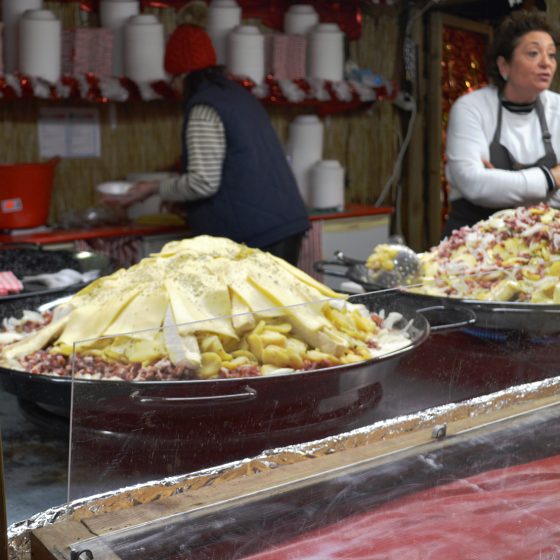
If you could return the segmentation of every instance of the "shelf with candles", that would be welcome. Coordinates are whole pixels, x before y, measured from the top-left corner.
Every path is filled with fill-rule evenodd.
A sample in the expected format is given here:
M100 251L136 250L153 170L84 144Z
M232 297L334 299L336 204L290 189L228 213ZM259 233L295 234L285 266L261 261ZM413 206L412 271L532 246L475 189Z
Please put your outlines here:
M125 77L98 77L90 73L73 76L64 76L54 84L43 79L17 74L8 74L0 77L0 100L33 99L56 100L80 100L97 103L166 100L180 100L168 81L159 81L147 83L137 83ZM277 105L306 107L315 110L320 114L328 114L364 108L379 100L393 100L397 93L396 84L378 77L373 85L354 80L332 82L315 79L277 80L269 74L262 83L257 84L248 78L229 76L234 80L249 90L266 105Z

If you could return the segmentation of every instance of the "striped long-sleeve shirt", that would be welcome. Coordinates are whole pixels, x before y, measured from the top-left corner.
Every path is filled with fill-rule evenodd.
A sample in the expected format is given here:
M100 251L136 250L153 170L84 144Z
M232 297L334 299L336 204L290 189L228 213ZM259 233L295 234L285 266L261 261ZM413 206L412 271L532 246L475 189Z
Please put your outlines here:
M222 121L215 109L207 105L196 105L191 110L184 140L187 146L188 154L188 168L185 173L178 177L166 179L160 182L159 191L162 200L169 201L192 201L210 197L216 193L220 185L222 170L226 148L226 142L224 126Z

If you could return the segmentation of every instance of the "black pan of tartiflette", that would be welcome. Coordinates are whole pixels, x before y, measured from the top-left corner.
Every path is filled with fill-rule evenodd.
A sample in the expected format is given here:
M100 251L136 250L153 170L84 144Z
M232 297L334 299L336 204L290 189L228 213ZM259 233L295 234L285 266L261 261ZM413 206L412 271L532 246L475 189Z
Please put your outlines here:
M494 330L515 331L532 336L552 336L560 334L560 305L551 303L541 304L518 301L492 301L424 294L405 287L396 287L392 289L413 309L421 309L426 307L441 306L446 308L463 309L471 311L475 314L477 328ZM337 251L334 259L330 260L317 261L314 265L316 271L326 275L345 279L356 283L369 293L387 290L387 287L376 283L374 274L366 265L364 261L356 260Z
M362 303L372 312L399 313L396 329L405 329L408 339L404 346L388 350L386 354L356 363L318 367L304 371L286 372L231 378L201 379L186 379L174 381L131 381L71 378L71 373L65 377L25 372L4 367L0 368L0 385L23 400L58 408L72 415L75 429L81 426L100 434L106 439L114 436L115 441L122 441L124 434L148 433L165 441L177 438L186 438L194 444L200 444L194 453L200 465L206 462L206 453L213 453L207 442L212 441L221 448L220 457L228 456L225 447L237 454L255 452L272 446L292 444L340 432L353 427L381 399L383 379L397 369L400 359L424 343L432 330L450 329L475 323L472 313L448 310L428 309L422 313L401 301L365 295L353 298L353 303ZM69 410L72 396L74 408Z

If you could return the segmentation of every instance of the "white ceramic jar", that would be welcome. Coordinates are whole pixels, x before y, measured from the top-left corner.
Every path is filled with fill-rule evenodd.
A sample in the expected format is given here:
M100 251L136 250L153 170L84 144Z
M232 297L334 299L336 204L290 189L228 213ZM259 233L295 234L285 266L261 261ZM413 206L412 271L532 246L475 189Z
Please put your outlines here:
M100 19L101 26L111 30L113 34L112 59L112 72L114 76L122 76L124 73L124 41L123 37L125 24L128 19L140 13L140 5L138 0L101 0L99 7Z
M265 74L265 41L264 36L256 26L252 25L240 25L231 31L228 36L227 67L232 74L242 77L248 77L258 85L264 80Z
M24 74L45 79L50 82L55 82L60 79L62 62L62 27L61 22L52 11L43 9L24 11L19 23L18 47L19 57L19 70Z
M18 40L18 27L19 21L24 12L28 10L34 10L42 8L42 0L2 0L2 21L3 25L1 33L2 39L3 72L7 74L19 70L18 51L19 51Z
M319 15L313 6L308 4L294 4L284 13L284 31L286 34L305 35L313 29L319 22Z
M309 77L330 81L342 81L344 78L344 34L336 23L320 23L309 33L308 54L308 71Z
M213 0L208 7L208 17L206 29L212 41L216 54L218 64L226 64L227 60L226 54L227 50L227 37L229 33L241 23L242 9L235 0Z
M320 161L322 157L324 137L324 126L321 120L315 115L299 115L290 123L287 150L288 158L302 197L307 206L311 206L310 189L310 173L313 165Z
M344 185L345 171L338 161L334 160L322 160L315 164L311 169L310 202L311 208L321 210L333 209L334 210L342 210L344 207Z
M165 79L164 63L165 39L163 26L154 14L141 14L128 19L124 27L124 74L133 80L139 82L150 82Z

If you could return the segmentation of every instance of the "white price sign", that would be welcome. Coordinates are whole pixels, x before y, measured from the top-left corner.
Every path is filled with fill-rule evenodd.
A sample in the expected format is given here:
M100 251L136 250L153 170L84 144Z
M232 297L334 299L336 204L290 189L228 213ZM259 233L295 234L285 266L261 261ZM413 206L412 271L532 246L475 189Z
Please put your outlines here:
M65 158L82 158L101 157L101 146L99 116L99 108L64 108L48 107L40 109L38 125L38 133L39 153L41 157L46 158L57 156Z

